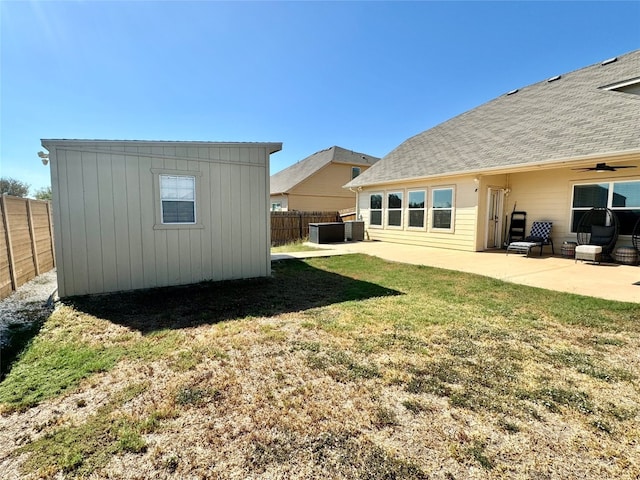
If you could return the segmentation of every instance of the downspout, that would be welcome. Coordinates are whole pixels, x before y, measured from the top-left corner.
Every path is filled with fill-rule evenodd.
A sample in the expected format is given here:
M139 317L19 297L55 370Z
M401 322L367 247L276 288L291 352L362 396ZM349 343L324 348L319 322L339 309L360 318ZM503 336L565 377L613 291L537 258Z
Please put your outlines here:
M355 190L349 186L349 190L356 195L356 207L355 212L356 220L361 220L360 210L359 205L359 194L362 189L363 188L359 187Z

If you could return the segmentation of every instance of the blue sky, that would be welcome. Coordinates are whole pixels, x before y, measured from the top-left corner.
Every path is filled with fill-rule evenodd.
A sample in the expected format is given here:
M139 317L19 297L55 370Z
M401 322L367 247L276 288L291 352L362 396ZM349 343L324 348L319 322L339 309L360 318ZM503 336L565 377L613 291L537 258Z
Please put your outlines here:
M271 174L315 152L334 145L382 157L406 139L509 91L640 48L640 2L330 2L10 1L0 1L0 130L0 174L28 182L34 190L49 185L49 173L37 156L41 138L237 141L283 141L283 150L272 156Z

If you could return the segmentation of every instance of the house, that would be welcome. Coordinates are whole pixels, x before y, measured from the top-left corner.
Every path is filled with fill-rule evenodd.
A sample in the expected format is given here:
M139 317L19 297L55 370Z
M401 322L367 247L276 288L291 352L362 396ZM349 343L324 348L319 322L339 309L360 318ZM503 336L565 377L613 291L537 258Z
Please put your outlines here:
M344 184L356 177L373 165L379 158L345 149L337 146L332 147L318 152L271 176L270 185L270 195L271 211L336 211L348 208L355 208L355 193L341 188Z
M572 72L555 76L523 88L516 89L406 140L377 163L344 187L357 190L357 216L363 220L370 239L470 251L479 251L502 247L506 237L510 213L515 210L527 212L527 228L536 220L553 222L552 238L555 244L576 240L576 227L581 216L594 206L610 207L621 221L618 246L631 244L630 235L640 212L640 54L639 50Z
M282 143L241 143L85 140L45 140L41 144L48 150L51 169L55 242L59 297L196 283L205 280L221 280L265 276L270 275L270 224L268 202L270 154L281 151Z

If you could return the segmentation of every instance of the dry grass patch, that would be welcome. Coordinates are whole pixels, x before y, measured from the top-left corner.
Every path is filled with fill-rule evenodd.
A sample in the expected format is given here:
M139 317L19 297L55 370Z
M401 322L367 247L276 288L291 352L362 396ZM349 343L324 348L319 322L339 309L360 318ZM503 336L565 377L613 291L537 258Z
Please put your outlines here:
M640 307L549 292L459 273L389 263L363 255L278 263L272 280L229 283L93 299L78 299L58 309L0 386L3 413L0 422L0 437L8 447L0 456L0 468L19 478L92 477L137 478L303 478L372 479L638 478L640 471L636 442L640 435L639 369ZM75 360L65 364L56 352L85 352L98 368L84 368L71 377L66 370L78 368Z

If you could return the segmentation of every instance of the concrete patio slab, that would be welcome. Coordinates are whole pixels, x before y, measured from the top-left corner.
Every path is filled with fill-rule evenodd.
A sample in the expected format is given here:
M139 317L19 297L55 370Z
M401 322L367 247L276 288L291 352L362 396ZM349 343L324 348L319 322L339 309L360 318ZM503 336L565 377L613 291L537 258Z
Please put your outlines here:
M272 255L272 259L317 257L355 253L361 253L379 257L390 261L435 267L478 274L510 282L547 289L613 300L640 303L640 266L625 265L610 263L594 264L556 256L545 255L541 257L534 255L527 257L523 255L511 253L507 255L504 250L481 252L469 252L372 241L322 244L323 250Z

